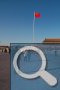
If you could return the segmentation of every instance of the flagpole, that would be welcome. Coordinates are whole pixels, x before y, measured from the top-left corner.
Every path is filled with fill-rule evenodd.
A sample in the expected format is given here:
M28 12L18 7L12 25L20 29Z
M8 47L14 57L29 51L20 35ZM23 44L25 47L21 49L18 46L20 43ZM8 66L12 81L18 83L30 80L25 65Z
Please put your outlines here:
M33 44L35 40L34 32L35 26L34 28L35 22L35 11L34 13L33 24Z

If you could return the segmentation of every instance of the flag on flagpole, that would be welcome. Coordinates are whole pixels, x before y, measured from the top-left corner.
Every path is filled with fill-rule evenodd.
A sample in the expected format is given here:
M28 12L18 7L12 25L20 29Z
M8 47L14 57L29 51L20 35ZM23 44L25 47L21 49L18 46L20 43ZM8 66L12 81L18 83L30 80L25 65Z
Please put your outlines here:
M34 34L34 30L35 18L41 18L41 14L38 12L34 12L33 24L33 44L35 40Z
M34 17L37 18L41 18L41 14L38 12L34 12Z

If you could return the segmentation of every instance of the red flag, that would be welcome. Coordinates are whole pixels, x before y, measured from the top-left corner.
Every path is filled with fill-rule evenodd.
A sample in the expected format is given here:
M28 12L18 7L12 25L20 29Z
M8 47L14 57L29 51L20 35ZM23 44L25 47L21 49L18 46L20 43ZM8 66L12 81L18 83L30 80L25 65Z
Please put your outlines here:
M41 18L41 14L39 12L35 12L34 14L35 18Z

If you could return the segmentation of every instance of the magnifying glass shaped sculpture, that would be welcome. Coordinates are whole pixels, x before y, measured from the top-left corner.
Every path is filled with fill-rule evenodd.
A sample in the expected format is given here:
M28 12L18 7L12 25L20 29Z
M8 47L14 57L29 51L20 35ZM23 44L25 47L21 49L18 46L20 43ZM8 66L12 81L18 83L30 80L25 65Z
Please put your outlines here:
M46 58L42 50L34 46L26 46L22 48L17 51L14 57L13 61L13 65L15 70L18 75L24 78L28 79L32 79L36 78L40 76L45 82L51 86L55 86L57 83L57 79L51 74L45 70L46 66ZM17 64L18 56L23 52L27 51L30 50L37 52L40 57L41 57L42 63L42 64L39 70L36 72L32 74L28 74L23 72L19 69Z

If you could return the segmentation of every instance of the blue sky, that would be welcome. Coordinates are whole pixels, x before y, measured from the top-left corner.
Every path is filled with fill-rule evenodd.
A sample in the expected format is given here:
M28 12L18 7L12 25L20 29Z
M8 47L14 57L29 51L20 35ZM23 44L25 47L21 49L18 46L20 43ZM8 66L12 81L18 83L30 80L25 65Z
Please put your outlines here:
M39 43L40 42L45 38L60 38L60 0L0 0L0 41L3 42L10 42L8 43L12 42L15 43L13 42L17 43L15 42L22 43L32 43L33 31L33 23L34 11L39 12L40 12L42 17L39 19L35 19L35 42Z

